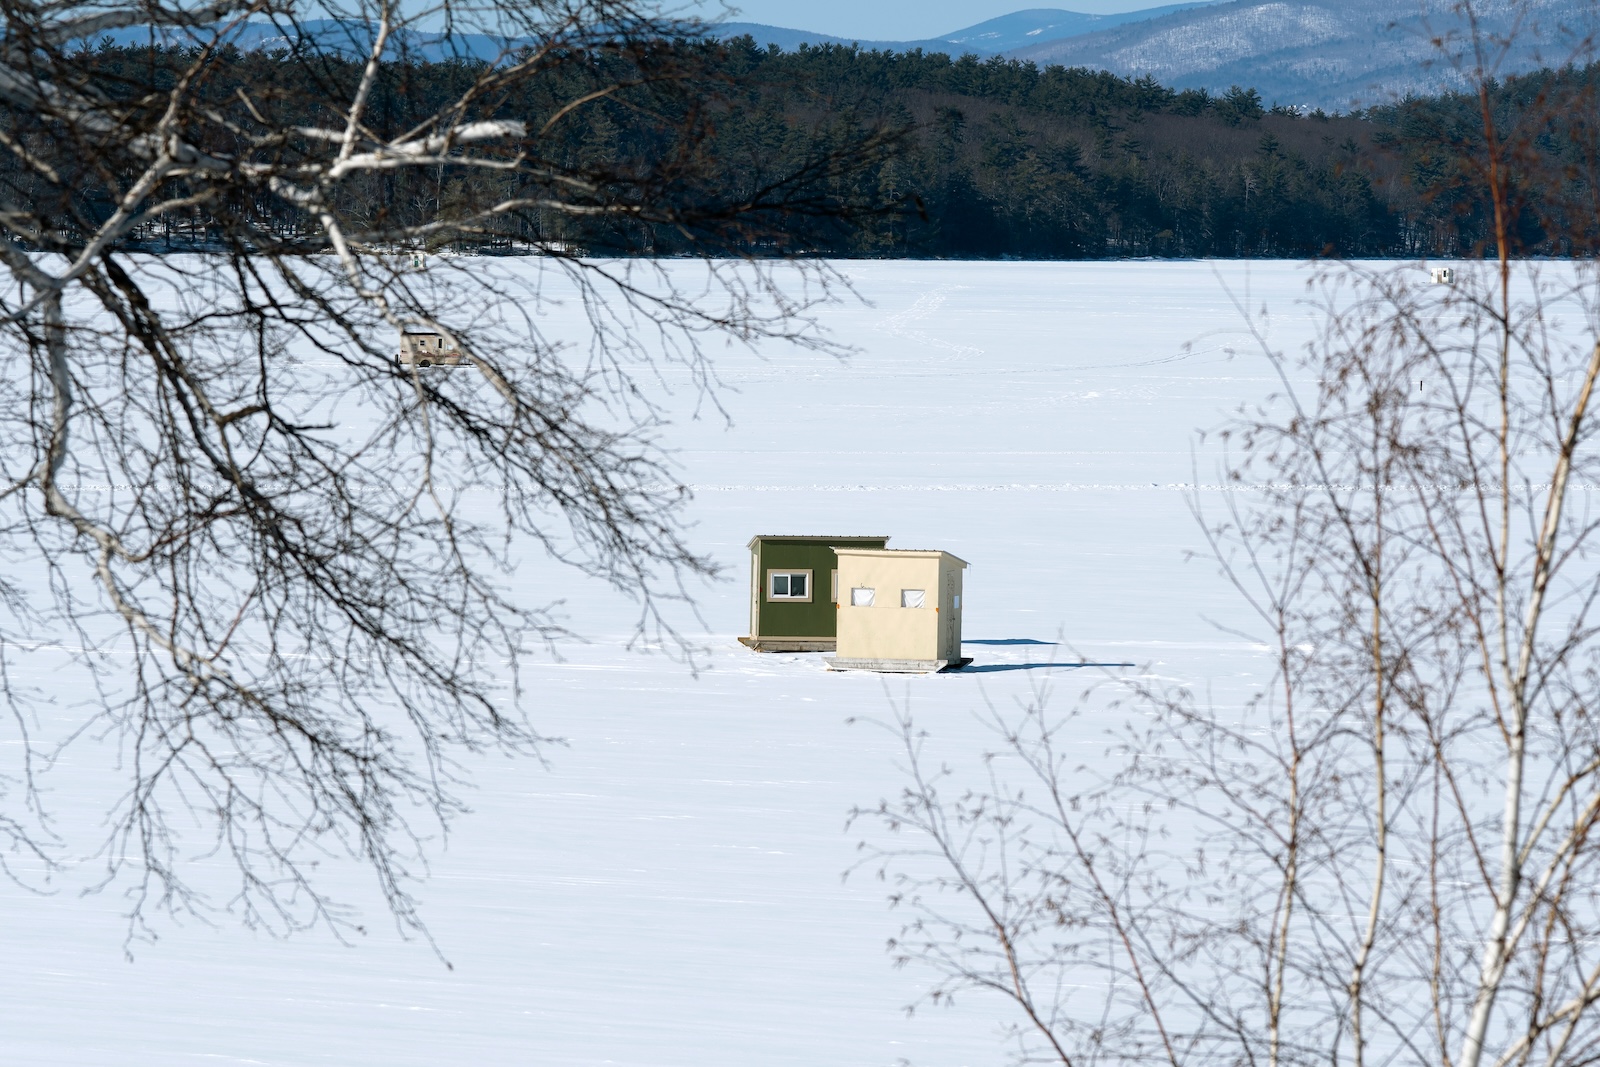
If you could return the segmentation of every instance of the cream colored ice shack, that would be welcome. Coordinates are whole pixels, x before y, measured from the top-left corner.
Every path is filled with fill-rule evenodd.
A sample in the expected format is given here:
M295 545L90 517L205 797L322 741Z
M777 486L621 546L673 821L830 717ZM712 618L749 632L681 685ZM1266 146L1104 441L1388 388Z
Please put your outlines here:
M826 662L835 670L858 669L896 672L933 672L971 662L961 656L963 571L969 564L952 554L937 550L899 550L840 547L835 548L838 564L839 601L836 656Z
M405 330L400 335L401 348L397 358L400 365L427 368L436 366L449 367L472 363L455 344L447 341L444 335L436 332Z

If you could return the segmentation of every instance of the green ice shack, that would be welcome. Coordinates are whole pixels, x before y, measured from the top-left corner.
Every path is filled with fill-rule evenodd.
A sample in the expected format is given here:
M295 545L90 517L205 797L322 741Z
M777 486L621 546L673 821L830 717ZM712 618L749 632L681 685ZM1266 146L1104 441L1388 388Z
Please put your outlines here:
M770 652L834 651L836 647L838 590L837 585L838 562L833 548L885 549L889 537L845 536L757 536L748 543L751 554L750 636L739 639L755 651Z

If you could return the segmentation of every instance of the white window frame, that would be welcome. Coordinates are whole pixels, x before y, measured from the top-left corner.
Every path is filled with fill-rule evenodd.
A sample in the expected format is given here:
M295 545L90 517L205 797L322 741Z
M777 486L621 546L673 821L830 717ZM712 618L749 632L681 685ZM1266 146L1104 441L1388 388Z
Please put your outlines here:
M850 607L875 607L875 587L852 587L851 592L851 598Z
M813 601L814 591L813 570L800 568L768 568L766 572L765 592L767 601L779 603L808 603ZM780 576L804 575L807 595L800 597L789 595L776 595L774 591L775 577Z
M919 609L926 606L927 601L925 589L901 589L900 607L905 608ZM915 603L910 602L915 599Z

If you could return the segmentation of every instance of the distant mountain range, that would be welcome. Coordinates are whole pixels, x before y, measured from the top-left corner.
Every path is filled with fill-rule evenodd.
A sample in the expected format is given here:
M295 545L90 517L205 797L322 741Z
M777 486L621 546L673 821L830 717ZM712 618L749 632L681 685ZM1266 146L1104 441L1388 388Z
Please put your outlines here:
M269 51L300 45L352 58L363 57L371 50L376 30L372 24L350 20L317 19L300 22L293 30L268 21L249 21L230 27L224 36L227 42L244 51ZM522 40L475 33L452 33L424 32L407 28L392 34L389 39L387 54L429 62L462 59L501 62ZM107 41L116 45L137 47L150 43L168 47L208 45L219 28L208 24L191 29L183 28L138 26L119 28L79 42L88 49Z
M1025 47L1107 30L1204 6L1217 0L1193 0L1121 14L1095 15L1055 9L1030 9L995 18L935 39L911 41L869 41L747 22L724 22L701 27L717 38L726 39L749 35L761 44L793 50L803 45L835 44L901 52L915 49L958 54L1000 55ZM248 21L234 28L228 37L235 46L248 50L286 47L297 41L333 51L362 56L370 48L374 30L367 22L315 18L301 22L294 31L267 21ZM476 33L443 34L410 28L396 35L397 47L420 59L473 58L493 61L521 41ZM91 47L104 37L122 45L136 45L153 39L172 46L205 40L214 27L206 26L194 31L136 26L111 31L84 44Z
M723 22L711 28L722 39L749 35L762 45L773 44L790 51L804 45L837 44L856 44L863 48L893 51L923 50L958 54L999 55L1030 46L1072 38L1199 7L1215 0L1199 0L1187 3L1171 4L1121 14L1095 15L1056 9L1029 9L1002 16L939 37L922 40L864 40L746 22Z
M857 43L866 48L968 53L1106 70L1129 77L1149 75L1166 85L1222 92L1234 84L1256 88L1267 102L1342 110L1388 101L1407 93L1431 93L1467 84L1432 41L1461 40L1466 27L1451 0L1229 0L1158 7L1116 15L1096 16L1049 8L1021 11L928 41L858 41L746 23L726 23L714 29L722 37L744 35L791 50L803 43ZM1600 18L1590 0L1535 0L1525 6L1513 0L1481 0L1476 9L1484 34L1516 37L1495 68L1501 75L1588 59L1580 44L1600 38Z
M1385 102L1407 93L1427 94L1467 84L1459 72L1441 57L1434 40L1461 41L1465 28L1452 0L1216 0L1160 6L1116 15L1092 15L1056 9L1027 9L928 40L859 41L818 33L735 21L705 28L722 39L745 35L792 51L803 44L859 44L862 48L998 56L1040 63L1107 70L1128 77L1150 76L1169 86L1224 92L1233 84L1258 89L1265 102L1337 110ZM1495 68L1501 75L1594 58L1580 43L1600 39L1600 7L1588 0L1479 0L1475 9L1485 38L1514 38ZM229 38L242 49L287 47L295 38L329 50L359 56L371 46L372 27L358 22L323 20L304 23L292 37L269 22L250 22L235 28ZM440 34L408 30L391 40L391 47L420 59L471 58L495 62L519 42L477 34ZM153 37L167 44L184 43L186 32L133 27L105 35L119 44L138 44Z
M1219 90L1234 84L1255 87L1269 101L1341 109L1386 101L1407 93L1430 93L1466 85L1466 81L1433 41L1463 42L1467 26L1448 0L1235 0L1144 22L1012 50L1008 56L1049 64L1097 67L1128 76L1150 75L1168 85ZM1504 74L1592 59L1592 49L1583 47L1600 25L1590 0L1536 0L1524 8L1507 0L1488 0L1475 6L1484 38L1515 38L1496 66Z
M803 45L835 44L901 52L913 50L961 54L997 55L1030 46L1106 30L1199 7L1216 0L1195 0L1120 14L1096 15L1053 9L1029 9L992 19L938 38L913 41L868 41L747 22L723 22L704 27L715 37L726 39L748 35L761 44L793 50ZM320 48L361 56L370 48L373 31L370 25L357 21L318 19L303 21L293 33L268 21L245 22L233 30L229 39L239 48L250 50L289 46L293 41L314 42ZM433 60L461 57L494 60L519 41L472 33L439 34L410 29L398 34L398 46L420 59ZM208 37L209 25L198 32L167 29L153 31L156 39L166 44L182 44ZM150 27L128 27L102 35L118 44L140 44L152 38Z

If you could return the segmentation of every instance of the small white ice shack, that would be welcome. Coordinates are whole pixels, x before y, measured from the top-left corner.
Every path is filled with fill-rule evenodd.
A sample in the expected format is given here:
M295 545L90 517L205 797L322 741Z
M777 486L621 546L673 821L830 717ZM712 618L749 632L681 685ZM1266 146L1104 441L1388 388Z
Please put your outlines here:
M449 367L472 363L458 348L441 333L422 330L404 330L400 336L400 350L397 357L399 364L406 367L414 366L425 368L437 366Z
M924 673L965 665L971 660L962 658L962 601L964 560L942 550L902 550L835 547L838 564L838 616L836 656L826 662L832 669Z

